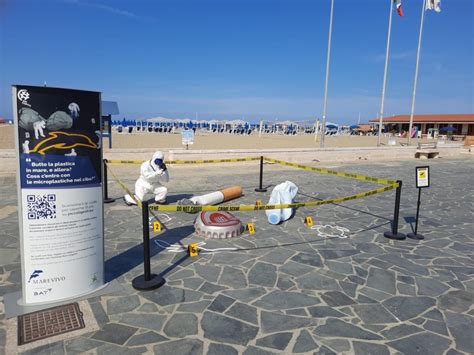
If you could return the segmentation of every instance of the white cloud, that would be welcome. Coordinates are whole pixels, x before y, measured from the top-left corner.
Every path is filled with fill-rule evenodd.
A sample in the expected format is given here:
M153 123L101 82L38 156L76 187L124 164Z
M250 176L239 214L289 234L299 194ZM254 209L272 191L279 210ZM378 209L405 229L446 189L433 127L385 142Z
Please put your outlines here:
M117 15L132 18L139 18L139 16L134 13L111 6L95 2L76 0L65 0L69 3L74 4L80 6L93 8Z

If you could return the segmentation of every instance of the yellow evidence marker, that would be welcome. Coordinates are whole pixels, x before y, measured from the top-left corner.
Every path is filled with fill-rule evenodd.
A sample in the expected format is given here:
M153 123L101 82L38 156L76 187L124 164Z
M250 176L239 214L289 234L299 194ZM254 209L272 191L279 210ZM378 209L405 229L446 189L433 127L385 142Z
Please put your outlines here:
M158 221L154 221L153 224L153 231L156 232L161 232L161 223Z
M257 199L255 205L258 206L262 206L262 201L259 199Z
M255 233L255 230L254 223L248 223L247 225L247 229L251 235Z
M193 257L198 256L198 244L196 243L192 243L188 245L188 253L190 257Z
M304 222L308 227L312 227L313 226L313 222L312 217L308 216L306 218L305 216L305 220Z

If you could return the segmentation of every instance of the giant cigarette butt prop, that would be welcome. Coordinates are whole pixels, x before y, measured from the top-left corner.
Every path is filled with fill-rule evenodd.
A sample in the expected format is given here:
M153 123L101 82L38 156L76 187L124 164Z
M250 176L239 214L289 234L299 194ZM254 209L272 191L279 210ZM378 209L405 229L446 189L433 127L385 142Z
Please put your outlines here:
M237 198L242 196L242 187L238 186L234 186L222 190L214 192L204 195L192 197L190 200L193 204L200 205L213 205L217 204Z

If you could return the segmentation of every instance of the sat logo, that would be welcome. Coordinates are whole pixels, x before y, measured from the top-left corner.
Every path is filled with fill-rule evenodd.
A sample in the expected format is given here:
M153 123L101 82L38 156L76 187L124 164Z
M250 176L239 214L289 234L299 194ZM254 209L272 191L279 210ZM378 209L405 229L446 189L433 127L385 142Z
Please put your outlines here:
M38 290L40 291L34 291L33 295L36 296L40 296L45 295L52 291L52 288L47 288L49 289Z

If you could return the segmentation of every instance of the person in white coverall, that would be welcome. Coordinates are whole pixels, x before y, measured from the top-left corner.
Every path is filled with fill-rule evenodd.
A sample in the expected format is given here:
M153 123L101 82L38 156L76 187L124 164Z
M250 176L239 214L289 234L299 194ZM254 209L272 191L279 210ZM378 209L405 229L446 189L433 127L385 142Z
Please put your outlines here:
M155 196L155 202L160 203L165 203L168 189L164 186L162 186L160 182L169 182L169 177L167 168L164 162L164 155L161 151L157 151L150 160L141 164L140 175L135 184L135 197L141 201L143 201L144 196L148 193L153 193ZM138 203L128 194L124 196L125 202L129 205L135 205Z

